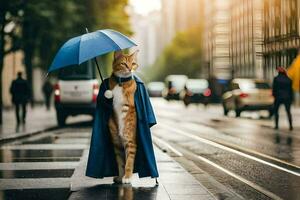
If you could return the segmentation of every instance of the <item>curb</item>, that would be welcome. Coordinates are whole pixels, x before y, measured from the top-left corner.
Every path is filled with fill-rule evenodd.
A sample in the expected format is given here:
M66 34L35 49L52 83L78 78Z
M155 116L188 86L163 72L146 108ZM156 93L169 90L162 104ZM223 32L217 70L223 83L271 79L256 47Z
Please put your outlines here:
M11 142L17 139L20 139L28 137L39 134L44 132L57 130L62 127L54 126L53 127L49 127L42 130L39 130L28 133L17 134L15 133L9 136L4 137L0 138L0 145L6 143Z
M4 143L10 142L16 140L16 139L20 139L28 137L39 134L44 132L53 131L65 128L71 127L82 124L83 123L88 123L91 121L87 120L89 121L83 120L85 121L76 122L72 122L64 126L60 126L56 125L50 126L41 130L38 130L26 133L19 133L21 134L16 133L12 133L11 135L4 137L0 138L0 145Z

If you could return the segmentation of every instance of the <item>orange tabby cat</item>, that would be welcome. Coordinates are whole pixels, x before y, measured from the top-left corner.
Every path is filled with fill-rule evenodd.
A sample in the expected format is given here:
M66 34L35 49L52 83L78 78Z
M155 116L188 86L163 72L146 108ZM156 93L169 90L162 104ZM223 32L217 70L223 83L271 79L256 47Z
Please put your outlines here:
M113 98L113 113L109 120L109 128L116 158L118 166L119 176L114 178L114 182L119 183L130 183L133 171L136 152L137 147L136 140L136 134L137 118L134 100L134 96L136 88L136 83L133 78L132 71L138 67L136 61L137 51L130 55L125 55L121 52L116 52L114 56L113 67L113 72L109 80L109 88L112 92Z

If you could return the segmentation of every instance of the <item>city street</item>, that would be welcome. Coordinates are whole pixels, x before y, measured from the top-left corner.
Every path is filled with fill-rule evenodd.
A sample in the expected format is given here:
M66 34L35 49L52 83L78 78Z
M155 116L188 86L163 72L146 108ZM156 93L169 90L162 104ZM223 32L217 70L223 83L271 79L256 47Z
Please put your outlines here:
M3 0L0 7L0 200L99 200L154 200L241 200L300 200L300 0L117 0L21 1Z
M160 175L159 186L155 186L155 180L148 179L134 180L132 186L123 186L113 185L110 178L101 180L88 178L84 175L91 131L91 122L76 123L65 128L41 133L36 135L2 144L1 149L0 178L0 199L50 199L83 199L142 199L274 199L300 199L299 193L300 187L300 134L299 125L295 123L295 131L289 132L286 124L285 113L282 112L281 120L282 130L276 131L272 129L273 122L265 118L260 119L257 113L243 113L241 118L235 118L233 113L226 117L222 116L222 108L218 105L209 105L208 107L192 105L186 108L181 102L168 102L160 98L152 99L157 119L159 124L152 128L156 154ZM298 110L293 110L295 121L300 120ZM261 113L263 117L266 113Z
M222 117L222 108L213 106L207 108L192 106L186 109L180 102L173 102L169 103L159 100L154 100L158 117L159 125L154 128L154 137L166 144L170 145L169 150L177 157L180 162L181 156L193 161L199 168L207 173L210 178L205 180L202 176L198 179L217 196L225 197L231 195L231 190L240 195L246 199L299 199L300 180L299 177L300 168L299 135L299 127L296 127L294 131L289 134L287 126L278 131L272 130L274 120L258 119L258 113L243 113L242 118L228 117ZM284 126L286 119L285 113L282 111L281 122ZM223 192L219 187L228 188ZM299 115L295 115L295 123L298 119Z

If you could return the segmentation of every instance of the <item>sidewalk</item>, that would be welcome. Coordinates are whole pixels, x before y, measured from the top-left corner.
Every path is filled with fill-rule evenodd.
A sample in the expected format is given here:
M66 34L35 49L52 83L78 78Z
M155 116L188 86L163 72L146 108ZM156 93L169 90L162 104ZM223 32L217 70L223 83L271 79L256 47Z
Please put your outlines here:
M158 180L159 184L158 187L155 183L155 179L146 178L140 179L136 176L134 176L133 181L131 185L113 184L112 178L97 179L86 177L85 174L86 164L88 156L88 150L85 151L79 165L76 169L71 179L71 194L68 200L76 200L87 199L91 200L95 199L108 200L114 199L131 200L135 199L142 200L155 200L153 199L162 200L210 200L215 199L212 194L207 191L201 183L200 183L182 167L170 157L157 148L155 148L155 153L160 176Z
M17 126L15 117L15 113L14 109L4 111L3 116L3 123L0 127L0 143L6 141L32 135L38 133L46 131L54 130L59 128L57 124L56 117L56 112L53 106L49 111L43 106L36 106L32 109L28 104L27 109L26 124L21 124ZM87 122L91 121L91 117L87 115L80 115L75 117L69 116L66 121L67 125L70 125L82 122Z
M36 106L32 109L28 104L27 109L26 124L17 126L15 117L15 113L14 109L6 110L4 110L3 115L3 123L0 127L0 142L3 141L21 137L53 128L57 126L56 120L55 109L53 108L49 111L48 112L44 106Z

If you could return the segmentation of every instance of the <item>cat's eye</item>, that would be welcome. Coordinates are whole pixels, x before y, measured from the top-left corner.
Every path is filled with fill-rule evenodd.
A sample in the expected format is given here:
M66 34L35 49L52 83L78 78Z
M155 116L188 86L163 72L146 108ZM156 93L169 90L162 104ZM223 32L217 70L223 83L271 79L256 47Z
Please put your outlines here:
M132 65L137 65L137 63L132 63Z
M122 65L127 66L127 64L123 62L119 64Z

